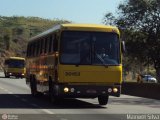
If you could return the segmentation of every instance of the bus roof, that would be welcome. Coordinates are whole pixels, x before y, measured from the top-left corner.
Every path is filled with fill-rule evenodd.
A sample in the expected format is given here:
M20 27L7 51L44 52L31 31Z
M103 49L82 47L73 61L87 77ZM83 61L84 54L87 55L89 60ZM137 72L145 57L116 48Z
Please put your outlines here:
M93 28L91 29L98 28L106 28L104 29L113 28L117 28L114 26L101 25L97 24L60 24L64 27L67 27L71 28L75 27L76 28L82 28L80 27L85 28Z
M21 60L25 60L25 58L21 57L10 57L5 59L12 59Z
M64 30L72 30L87 31L97 31L110 32L114 32L118 34L120 34L118 28L114 26L99 25L97 24L61 24L57 25L48 30L43 32L40 34L36 36L31 38L30 41L32 41L32 40L40 38L45 36L49 34L53 34L52 33L61 29Z

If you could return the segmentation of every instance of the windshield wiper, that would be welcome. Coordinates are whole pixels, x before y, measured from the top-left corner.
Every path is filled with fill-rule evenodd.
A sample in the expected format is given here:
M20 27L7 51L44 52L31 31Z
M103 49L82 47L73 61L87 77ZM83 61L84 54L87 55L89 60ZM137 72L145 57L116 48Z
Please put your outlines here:
M105 61L100 55L95 52L96 56L102 63L105 67L109 67L108 66L105 62Z
M80 62L75 65L77 66L81 65L81 64L86 58L87 60L87 56L88 57L90 61L85 60L88 61L84 63L87 64L89 64L89 61L91 65L91 60L89 54L90 56L90 52L88 52L88 53L81 58L80 57Z

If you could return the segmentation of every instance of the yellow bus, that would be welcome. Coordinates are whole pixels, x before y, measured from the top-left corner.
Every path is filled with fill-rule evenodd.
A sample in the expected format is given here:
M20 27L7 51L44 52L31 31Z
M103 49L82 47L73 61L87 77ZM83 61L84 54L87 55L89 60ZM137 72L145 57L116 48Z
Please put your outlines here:
M31 94L34 96L40 93L48 94L51 101L61 98L94 98L98 97L98 101L100 105L106 105L108 101L109 96L115 96L119 97L121 92L122 74L122 54L120 36L119 30L115 27L102 25L84 24L60 24L30 39L28 43L26 61L26 83L30 86L31 90Z
M25 58L19 57L10 57L6 59L5 58L4 67L4 73L6 78L9 78L11 76L15 76L17 78L24 78L26 69L25 68Z

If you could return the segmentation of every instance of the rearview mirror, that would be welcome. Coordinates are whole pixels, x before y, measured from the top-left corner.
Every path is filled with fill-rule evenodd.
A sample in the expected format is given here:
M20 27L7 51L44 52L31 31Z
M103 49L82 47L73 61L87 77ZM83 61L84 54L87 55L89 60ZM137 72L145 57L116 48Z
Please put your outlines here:
M125 45L125 41L121 41L121 49L122 53L125 53L126 50Z

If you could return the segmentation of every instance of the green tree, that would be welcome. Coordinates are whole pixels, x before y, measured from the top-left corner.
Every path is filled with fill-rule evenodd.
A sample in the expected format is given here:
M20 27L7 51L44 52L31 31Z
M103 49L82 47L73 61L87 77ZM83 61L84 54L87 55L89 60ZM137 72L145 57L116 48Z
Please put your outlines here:
M4 35L4 42L6 46L6 50L9 50L10 48L10 37L7 33L7 35Z
M109 25L115 25L116 23L115 24L116 20L116 19L112 13L106 13L103 20L103 23Z
M66 20L52 19L54 20L45 19L37 17L26 17L20 16L22 17L16 16L10 17L0 16L0 51L4 53L4 57L8 56L12 56L16 55L21 56L25 56L26 49L28 40L32 37L50 28L57 24L64 23L68 23L70 22ZM0 60L1 62L3 58L1 56ZM32 36L31 35L32 33Z
M133 57L134 56L136 56L138 60L143 62L144 63L149 64L153 64L157 74L157 77L160 83L160 49L159 51L160 45L160 1L158 0L126 0L118 6L119 16L115 19L114 23L115 22L117 26L125 28L129 31L129 34L127 34L127 43L129 55Z

